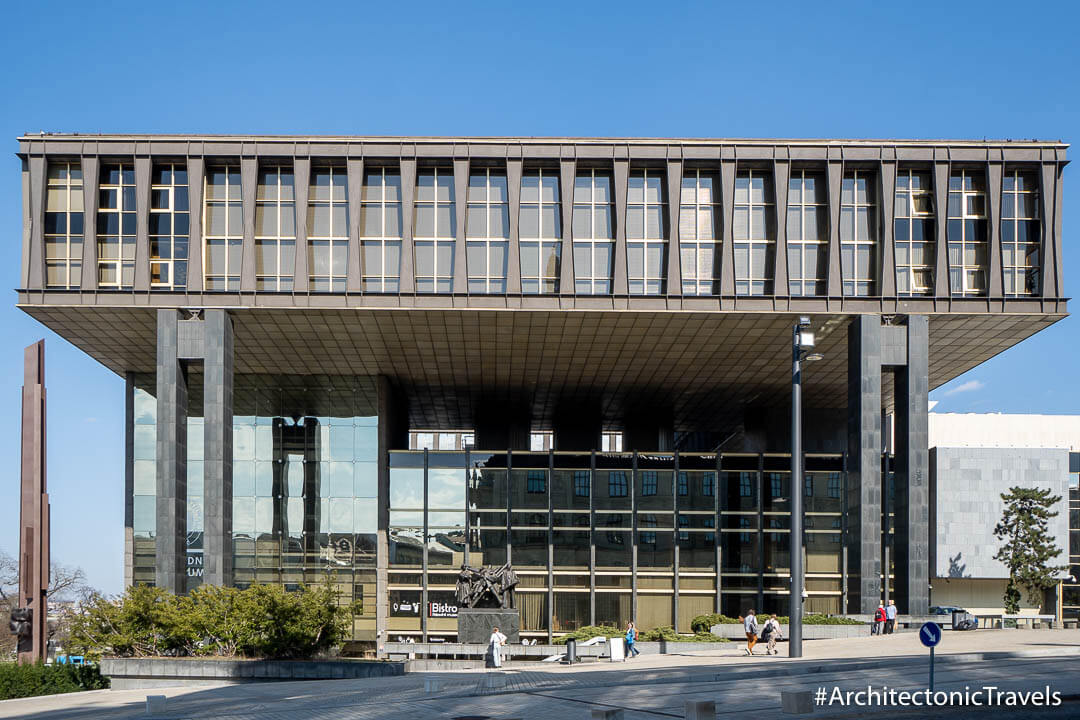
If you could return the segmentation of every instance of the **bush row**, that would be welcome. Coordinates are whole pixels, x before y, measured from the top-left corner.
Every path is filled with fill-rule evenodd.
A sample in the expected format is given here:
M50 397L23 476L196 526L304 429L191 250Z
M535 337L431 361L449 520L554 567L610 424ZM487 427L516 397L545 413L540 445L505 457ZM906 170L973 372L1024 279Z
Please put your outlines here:
M708 633L713 625L722 624L743 624L739 618L734 618L721 614L706 614L694 618L691 622L691 628L698 633ZM861 621L851 618L821 614L808 614L803 616L803 625L863 625ZM789 624L789 616L778 616L778 621L783 625ZM766 615L759 615L759 625L763 625Z
M107 678L102 677L97 666L50 665L38 664L19 664L6 662L0 664L0 700L109 688L109 682Z
M338 591L328 583L322 586L302 586L297 592L288 592L280 585L253 585L245 589L203 585L184 596L177 596L162 589L145 586L133 586L115 600L95 595L74 618L67 646L70 651L94 659L104 656L131 657L160 656L204 656L286 658L311 657L330 650L350 636L352 615L360 608L338 606Z

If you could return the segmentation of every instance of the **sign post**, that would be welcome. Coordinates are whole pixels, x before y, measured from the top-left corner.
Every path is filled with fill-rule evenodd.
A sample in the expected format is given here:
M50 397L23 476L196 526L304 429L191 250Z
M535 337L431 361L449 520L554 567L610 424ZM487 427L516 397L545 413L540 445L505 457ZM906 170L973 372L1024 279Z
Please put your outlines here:
M927 622L922 625L919 634L920 640L924 646L928 647L930 651L929 668L929 688L930 692L934 692L934 648L942 640L942 629L936 622Z

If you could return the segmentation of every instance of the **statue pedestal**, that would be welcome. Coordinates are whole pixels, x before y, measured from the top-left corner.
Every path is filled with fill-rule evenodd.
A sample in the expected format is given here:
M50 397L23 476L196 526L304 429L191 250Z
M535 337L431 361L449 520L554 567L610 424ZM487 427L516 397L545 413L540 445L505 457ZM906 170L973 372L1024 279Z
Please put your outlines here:
M518 609L484 608L458 608L458 643L471 643L488 644L494 627L499 627L501 632L507 637L507 643L516 644L520 642L519 634L520 630L520 617Z

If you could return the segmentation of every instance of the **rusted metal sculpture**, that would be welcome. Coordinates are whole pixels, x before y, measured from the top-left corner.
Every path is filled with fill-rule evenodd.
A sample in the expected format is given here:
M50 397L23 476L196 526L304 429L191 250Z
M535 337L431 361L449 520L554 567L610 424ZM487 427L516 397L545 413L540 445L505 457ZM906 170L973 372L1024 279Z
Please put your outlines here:
M475 568L467 565L461 567L456 585L456 596L460 607L469 608L514 609L514 589L519 581L509 562L498 568L486 567Z
M46 488L46 404L44 381L44 340L26 347L24 354L24 383L22 393L21 477L19 580L19 609L12 612L10 625L18 640L18 659L20 663L32 663L45 660L47 652L47 596L50 561L49 503Z

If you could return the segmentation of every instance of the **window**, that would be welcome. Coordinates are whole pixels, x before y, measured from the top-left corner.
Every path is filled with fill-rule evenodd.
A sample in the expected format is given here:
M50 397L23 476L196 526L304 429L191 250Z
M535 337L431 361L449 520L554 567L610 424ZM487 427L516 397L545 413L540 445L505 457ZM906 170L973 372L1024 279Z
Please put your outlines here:
M828 476L827 485L828 497L834 499L840 499L842 491L842 479L839 473L830 473Z
M47 191L44 230L46 269L46 287L79 289L81 282L83 244L83 179L79 163L49 162L47 174Z
M366 169L361 198L360 219L362 288L364 292L381 293L394 293L399 291L402 216L400 170L390 167L374 167Z
M312 292L346 292L349 237L348 223L347 174L344 168L334 167L312 168L308 209L308 265Z
M752 497L752 491L753 473L739 473L739 497Z
M506 293L507 254L509 231L509 218L506 174L502 169L481 168L473 169L469 177L466 236L468 292L481 294Z
M627 475L625 471L609 471L609 497L626 497L628 492L628 486Z
M574 251L575 292L579 294L610 294L614 246L614 207L611 176L607 171L591 170L579 171L575 179L572 234Z
M642 496L655 496L657 493L657 475L656 471L642 471Z
M965 169L957 169L952 172L949 179L947 228L950 292L954 295L984 295L986 290L987 233L985 179L981 173Z
M807 473L804 477L804 497L808 498L813 497L813 476Z
M681 514L678 518L678 528L688 528L690 524L689 517ZM689 533L682 530L679 531L679 541L689 541Z
M187 270L190 214L189 209L187 166L180 164L158 164L152 168L149 218L150 280L152 287L184 289L187 285Z
M209 168L206 174L204 199L205 288L209 291L239 291L240 285L243 227L240 166L219 166Z
M603 452L621 452L623 447L623 440L621 432L602 432L601 443Z
M522 178L519 224L519 238L522 292L528 294L559 292L561 252L561 210L559 180L557 170L533 169L525 172Z
M736 175L733 234L736 295L768 295L773 293L773 276L775 249L774 195L771 175L758 170L743 170Z
M639 543L644 544L655 545L657 541L657 535L655 531L641 531L639 534ZM654 528L658 525L655 515L648 514L641 516L640 527L645 527Z
M540 431L530 433L530 450L536 452L545 452L554 449L554 442L553 444L554 435L553 431Z
M527 492L533 494L541 494L546 492L546 472L543 470L529 470L527 474Z
M715 481L716 477L714 472L705 472L703 478L703 495L707 497L713 497L715 494Z
M677 485L677 492L679 496L689 496L689 483L687 473L683 471L678 472Z
M718 195L719 181L716 174L698 169L687 169L684 174L680 198L679 243L681 256L682 289L684 295L711 295L716 293L718 279L718 243L720 236L719 219L721 211Z
M1005 295L1031 295L1039 292L1040 261L1039 254L1041 231L1039 208L1039 187L1034 173L1013 170L1006 172L1003 181L1002 214L1001 226L1004 282Z
M739 532L739 542L744 544L751 542L751 533L747 532ZM739 517L739 528L750 528L750 522L749 518L743 517Z
M438 446L440 450L456 450L457 448L458 433L438 433Z
M781 476L775 473L769 473L770 487L771 498L781 498L783 495L783 484Z
M662 172L642 169L632 171L629 178L626 217L628 280L629 293L636 295L658 295L664 293L666 274L666 198Z
M416 433L416 449L434 449L434 433Z
M788 261L789 293L793 296L814 296L826 294L827 274L828 211L825 180L822 174L803 170L795 170L789 180L788 204L786 230Z
M429 168L421 171L418 176L414 224L417 293L450 293L453 289L453 271L455 240L455 217L453 172L448 168Z
M873 193L868 173L856 170L845 172L842 180L841 193L840 230L842 294L846 296L869 296L874 294L875 287L874 283L876 263L877 233L876 212Z
M935 260L935 221L932 188L929 174L908 169L901 169L896 180L894 223L896 275L897 292L901 295L924 295L932 292Z
M293 289L296 238L295 219L294 176L291 168L273 167L259 169L256 198L255 238L256 290L288 292Z
M97 225L98 287L103 288L132 288L134 284L134 274L136 231L136 194L134 169L132 163L102 164L100 171Z
M574 485L574 493L575 497L589 497L590 493L590 475L589 471L582 470L574 471L573 477Z

